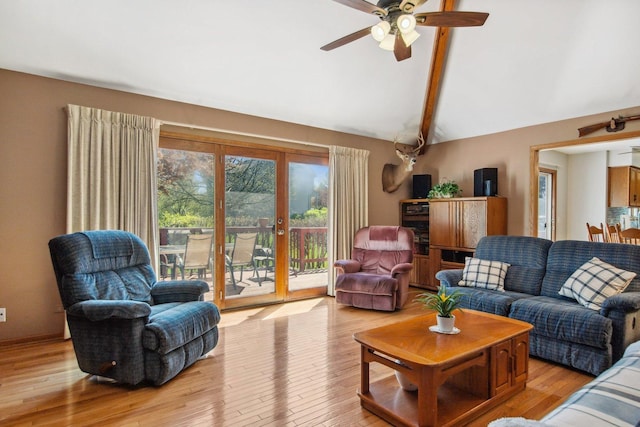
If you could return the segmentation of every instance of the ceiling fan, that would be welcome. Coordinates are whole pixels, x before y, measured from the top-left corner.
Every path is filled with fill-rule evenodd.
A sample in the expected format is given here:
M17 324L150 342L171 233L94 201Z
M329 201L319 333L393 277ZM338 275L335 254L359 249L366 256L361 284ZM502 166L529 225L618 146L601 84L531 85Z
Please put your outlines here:
M381 22L371 27L364 28L321 47L325 51L329 51L361 38L369 34L377 41L382 49L393 51L397 62L411 57L411 44L420 36L415 30L415 26L456 27L483 26L489 14L481 12L448 11L412 14L413 10L428 0L379 0L376 5L363 0L333 0L339 3L367 13L371 13L379 17Z

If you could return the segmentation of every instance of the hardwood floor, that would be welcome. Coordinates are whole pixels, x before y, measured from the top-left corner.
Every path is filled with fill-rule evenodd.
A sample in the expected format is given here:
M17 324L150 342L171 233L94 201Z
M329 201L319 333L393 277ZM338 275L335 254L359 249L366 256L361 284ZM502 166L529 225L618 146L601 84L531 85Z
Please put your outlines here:
M78 369L71 342L61 341L6 346L0 349L0 426L52 425L183 426L385 426L389 424L361 408L356 392L360 380L359 347L352 338L353 332L398 321L422 313L422 309L411 302L400 312L384 313L337 306L333 298L326 297L280 305L222 313L219 344L209 355L161 387L125 387L107 382L99 382ZM506 416L541 417L594 377L557 365L532 358L527 389L468 425L485 427L491 420ZM372 381L391 375L392 371L378 364L372 364Z

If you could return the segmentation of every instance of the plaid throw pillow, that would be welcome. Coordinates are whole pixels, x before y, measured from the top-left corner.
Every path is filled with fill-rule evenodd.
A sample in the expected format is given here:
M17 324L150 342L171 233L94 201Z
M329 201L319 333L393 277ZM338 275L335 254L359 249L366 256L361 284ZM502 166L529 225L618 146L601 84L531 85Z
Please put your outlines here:
M599 310L604 300L624 291L631 281L636 275L636 273L623 270L609 264L594 256L592 259L581 266L568 278L559 291L560 295L574 299L584 306L594 310Z
M504 292L504 281L508 268L510 264L498 261L492 261L469 257L466 257L462 280L457 285L462 286L482 288Z

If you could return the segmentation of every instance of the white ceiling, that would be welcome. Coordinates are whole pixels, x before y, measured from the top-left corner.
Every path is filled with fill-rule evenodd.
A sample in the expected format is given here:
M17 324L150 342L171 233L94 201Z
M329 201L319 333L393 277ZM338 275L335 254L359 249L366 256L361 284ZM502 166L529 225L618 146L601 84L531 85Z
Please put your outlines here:
M251 0L243 2L228 0L108 0L22 0L0 2L0 68L8 69L328 129L391 140L396 137L405 142L415 140L420 127L435 28L419 27L421 37L412 45L413 57L398 64L391 53L381 50L370 36L329 52L320 51L320 46L379 21L376 17L328 0ZM640 0L459 0L457 9L491 13L484 27L454 29L434 122L433 142L453 140L640 105L640 56L637 52L640 39ZM431 0L415 11L424 12L438 10L439 1Z

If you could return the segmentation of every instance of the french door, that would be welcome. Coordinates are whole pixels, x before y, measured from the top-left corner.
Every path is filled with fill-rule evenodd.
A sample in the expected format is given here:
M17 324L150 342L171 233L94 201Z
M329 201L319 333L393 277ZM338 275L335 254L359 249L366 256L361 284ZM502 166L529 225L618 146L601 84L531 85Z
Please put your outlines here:
M159 276L164 279L201 277L208 281L211 289L207 297L223 308L230 308L259 305L326 294L328 280L327 251L327 195L328 169L326 153L291 152L281 149L230 145L161 136L160 164L158 172L161 270ZM188 237L194 233L213 234L209 268L186 271L185 251L188 247Z

